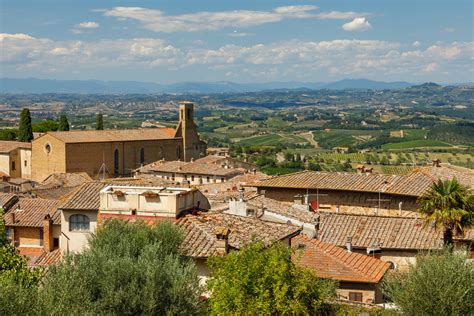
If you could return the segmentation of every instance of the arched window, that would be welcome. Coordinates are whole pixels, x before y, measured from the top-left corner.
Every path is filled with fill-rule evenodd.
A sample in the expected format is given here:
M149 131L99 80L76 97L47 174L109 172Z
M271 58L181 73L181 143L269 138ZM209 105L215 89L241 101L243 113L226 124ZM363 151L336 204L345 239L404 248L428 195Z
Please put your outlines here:
M115 149L114 154L114 174L116 177L119 173L119 154L118 149Z
M81 214L74 214L70 216L69 221L69 231L89 231L90 229L90 221L88 216Z
M144 148L141 148L140 153L140 164L143 165L145 161L145 153Z

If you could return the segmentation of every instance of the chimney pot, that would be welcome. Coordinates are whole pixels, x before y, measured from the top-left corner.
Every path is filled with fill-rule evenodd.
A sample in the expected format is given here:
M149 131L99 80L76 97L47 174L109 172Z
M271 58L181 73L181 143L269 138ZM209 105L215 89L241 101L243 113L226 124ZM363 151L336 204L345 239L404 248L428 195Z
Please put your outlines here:
M348 252L352 252L352 236L348 236L347 239L346 247Z

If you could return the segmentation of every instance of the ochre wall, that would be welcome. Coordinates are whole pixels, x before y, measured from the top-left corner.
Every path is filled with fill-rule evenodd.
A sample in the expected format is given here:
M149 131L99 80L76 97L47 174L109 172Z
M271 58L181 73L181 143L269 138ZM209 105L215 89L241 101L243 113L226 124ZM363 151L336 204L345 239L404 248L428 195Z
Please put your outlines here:
M46 134L32 141L32 156L31 160L32 178L35 181L41 182L50 175L54 173L62 173L66 172L65 145L64 143L51 135ZM52 150L48 153L45 148L48 143ZM88 153L82 153L82 156L86 156Z
M142 147L144 150L144 165L161 159L170 160L175 160L182 159L182 149L180 150L181 157L177 157L177 147L182 147L182 139L171 139L167 140L138 141L122 142L94 143L81 143L67 144L66 149L66 172L86 172L93 178L97 178L101 166L104 161L109 176L114 176L114 151L118 149L119 175L131 175L133 169L140 168L140 152Z

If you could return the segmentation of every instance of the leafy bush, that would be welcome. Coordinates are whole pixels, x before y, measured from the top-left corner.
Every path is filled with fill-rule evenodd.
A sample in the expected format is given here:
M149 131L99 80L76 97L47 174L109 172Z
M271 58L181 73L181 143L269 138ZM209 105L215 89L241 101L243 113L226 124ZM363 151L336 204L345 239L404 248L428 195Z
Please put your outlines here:
M384 282L384 289L385 293L405 315L470 315L474 309L474 264L466 260L467 258L464 253L453 252L449 247L441 251L437 251L424 255L418 255L416 265L410 266L407 271L397 271L388 276Z
M296 266L291 259L291 253L287 246L279 244L266 249L262 243L256 242L237 252L232 252L223 257L212 257L208 261L213 272L212 277L208 282L212 295L209 302L211 314L216 315L234 314L251 315L308 314L320 314L328 308L325 302L335 296L335 288L332 282L319 279L312 271Z

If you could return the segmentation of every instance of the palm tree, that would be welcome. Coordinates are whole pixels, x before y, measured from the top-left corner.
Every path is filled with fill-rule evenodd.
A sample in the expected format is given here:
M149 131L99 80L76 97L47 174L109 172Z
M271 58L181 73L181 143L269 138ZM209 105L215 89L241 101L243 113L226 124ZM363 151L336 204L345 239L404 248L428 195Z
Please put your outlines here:
M445 246L453 244L453 235L463 233L464 230L472 227L474 222L474 196L471 189L460 184L456 178L453 179L444 181L440 179L431 186L430 190L420 197L418 201L420 205L419 211L426 216L426 225L434 224L437 227L443 229L443 237Z

